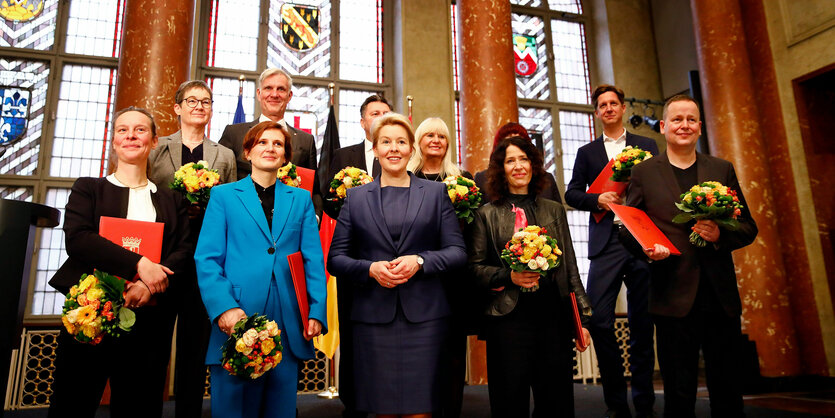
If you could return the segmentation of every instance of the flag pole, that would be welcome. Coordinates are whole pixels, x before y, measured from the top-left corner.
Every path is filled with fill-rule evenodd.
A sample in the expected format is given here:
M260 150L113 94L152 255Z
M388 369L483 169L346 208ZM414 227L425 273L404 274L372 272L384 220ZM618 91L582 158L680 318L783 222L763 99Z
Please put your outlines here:
M328 84L329 94L329 105L334 105L334 97L335 83L332 82Z
M241 74L238 79L239 81L239 95L242 95L243 93L244 82L246 78L243 74Z
M408 118L411 123L412 121L412 114L413 100L413 96L409 95L407 95L406 100L407 98L408 108Z

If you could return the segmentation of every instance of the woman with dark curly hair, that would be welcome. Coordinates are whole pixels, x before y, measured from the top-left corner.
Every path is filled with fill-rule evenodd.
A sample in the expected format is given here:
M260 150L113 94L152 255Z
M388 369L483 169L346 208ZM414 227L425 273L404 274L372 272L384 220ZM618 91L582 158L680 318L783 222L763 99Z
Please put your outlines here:
M491 202L479 209L468 233L468 266L483 297L482 312L484 316L482 336L487 341L487 370L490 377L489 395L493 417L512 417L529 416L529 391L533 390L535 407L534 416L552 417L573 415L573 339L576 333L572 321L570 293L575 293L584 324L590 316L591 309L579 276L564 208L560 203L537 196L547 182L541 154L530 141L514 136L500 141L491 155L487 172L487 190ZM543 276L535 272L514 272L499 256L514 233L516 217L525 217L528 225L540 225L556 240L562 252L560 265ZM588 332L583 328L584 340L589 341ZM578 340L577 348L582 351L586 348Z

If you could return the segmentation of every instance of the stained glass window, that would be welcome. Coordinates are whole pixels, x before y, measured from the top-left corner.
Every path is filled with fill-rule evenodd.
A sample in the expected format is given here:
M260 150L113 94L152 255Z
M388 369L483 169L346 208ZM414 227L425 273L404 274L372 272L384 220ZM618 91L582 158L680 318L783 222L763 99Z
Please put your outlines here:
M340 78L344 79L379 83L383 82L383 27L382 0L340 0L340 67L339 71Z
M451 37L452 45L452 58L453 72L454 90L459 92L459 64L458 60L459 54L459 48L457 24L457 4L451 4L450 9L451 22L450 23L452 35Z
M31 49L38 50L51 50L55 42L55 32L58 10L58 0L44 0L43 9L37 16L30 20L23 20L17 21L4 19L0 19L0 46ZM34 5L38 2L34 0L23 0L25 6Z
M24 201L31 202L33 201L33 187L4 186L0 186L0 199L4 199Z
M305 131L312 134L316 142L317 152L321 152L321 146L323 139L324 131L326 127L329 108L329 93L328 88L324 87L300 85L294 84L293 89L293 98L289 104L285 116L285 120L289 125Z
M359 143L365 139L365 133L360 124L361 117L360 112L361 105L366 98L373 94L382 94L378 91L372 91L350 90L344 89L339 91L339 121L340 145L343 147ZM391 110L397 111L395 108Z
M66 52L70 53L108 57L119 57L124 10L126 0L72 0L70 4L69 18L67 23Z
M536 132L542 135L543 145L543 153L545 170L555 175L556 166L557 168L555 157L555 148L550 110L542 108L519 107L519 123L525 127L528 131Z
M594 139L593 115L588 113L565 111L560 111L559 114L562 151L563 177L566 183L570 181L577 152L580 147L588 143ZM588 238L588 213L584 211L573 211L568 211L569 223L577 261L581 276L585 284L588 271L587 246Z
M209 23L206 65L212 67L218 67L256 71L258 46L258 36L260 17L260 0L212 0Z
M523 76L516 74L516 79L517 93L520 98L525 98L545 100L549 98L550 94L549 87L547 59L547 48L545 36L545 29L543 19L537 16L512 13L512 27L514 35L530 36L534 37L537 67L535 71L529 76ZM516 44L516 38L513 43Z
M462 155L461 142L461 129L460 106L460 99L456 99L455 104L455 131L457 155L458 164L461 165L463 161Z
M541 0L510 0L510 3L516 5L535 7L539 7L541 4Z
M26 133L23 138L6 149L0 157L0 174L32 175L37 168L44 118L47 92L50 70L49 65L45 62L0 59L0 85L6 85L31 89L32 93L31 97L30 114Z
M37 266L35 277L34 290L29 313L36 315L55 315L60 314L65 297L50 286L48 282L67 258L65 246L63 226L64 216L64 209L71 190L66 188L48 188L46 194L45 205L56 208L61 211L60 224L54 228L41 228L41 233L39 245L40 249L37 255Z
M277 0L270 0L269 25L267 39L267 68L281 68L293 75L299 74L304 76L327 77L331 75L331 0L294 0L293 4L304 6L318 7L318 42L310 49L303 51L290 48L282 37L282 21L281 6L289 3ZM299 16L293 15L293 19L302 20ZM306 25L298 21L297 24Z
M588 234L589 213L584 211L574 210L567 210L567 216L572 244L574 249L577 265L581 279L584 285L587 283L590 261L588 258L588 243L589 239Z
M209 77L205 80L212 90L214 102L212 108L213 114L207 130L208 137L216 142L220 140L223 131L227 125L232 124L237 107L239 88L239 81L236 79L217 77ZM245 80L244 83L242 104L246 115L245 120L251 122L254 118L254 111L255 81Z
M583 13L582 5L580 0L548 0L548 2L550 9L560 11L572 13L579 14Z
M558 101L585 104L590 104L590 94L588 62L585 39L584 24L559 20L551 20L552 33L556 84Z
M98 177L106 174L106 164L108 152L109 119L112 114L116 80L116 70L111 68L75 65L66 65L63 70L63 79L61 83L55 125L52 153L50 164L50 175L57 177L72 177L89 176Z

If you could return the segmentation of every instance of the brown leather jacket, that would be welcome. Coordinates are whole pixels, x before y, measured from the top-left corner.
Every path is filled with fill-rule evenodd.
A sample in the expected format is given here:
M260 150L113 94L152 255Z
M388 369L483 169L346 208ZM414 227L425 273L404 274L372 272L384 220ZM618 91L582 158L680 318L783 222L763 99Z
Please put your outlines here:
M468 267L484 300L483 314L491 316L502 316L511 312L515 307L519 298L520 287L512 283L510 276L511 270L501 258L501 251L512 237L515 218L509 203L493 202L478 209L474 221L469 225L467 237L468 242ZM570 291L575 293L582 321L586 324L591 315L591 306L579 276L565 210L561 203L538 197L535 202L537 224L545 228L557 241L562 252L560 265L542 280L556 281L560 296L569 307Z

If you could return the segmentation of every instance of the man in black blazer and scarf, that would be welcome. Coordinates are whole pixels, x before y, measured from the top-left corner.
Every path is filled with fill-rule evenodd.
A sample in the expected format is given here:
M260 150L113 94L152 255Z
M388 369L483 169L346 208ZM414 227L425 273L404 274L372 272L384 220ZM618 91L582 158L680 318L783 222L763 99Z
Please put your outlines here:
M669 99L665 105L661 130L667 141L667 151L634 167L627 195L627 205L643 209L680 252L681 256L670 256L669 248L659 245L642 251L651 260L650 311L656 326L658 357L664 384L664 416L694 417L700 348L703 352L712 416L744 417L740 385L741 305L731 252L753 242L758 232L731 162L696 152L696 143L702 131L698 104L690 96L678 95ZM740 226L734 231L719 228L716 222L709 220L679 224L671 221L680 212L674 204L680 200L680 195L694 185L706 181L716 181L736 191L740 202L744 206L738 219ZM708 244L700 249L689 242L689 236L695 230Z
M317 152L313 135L288 125L284 120L285 111L289 102L292 98L292 78L285 71L275 68L268 68L261 73L256 93L260 104L261 114L259 118L253 121L229 125L225 129L218 143L231 149L235 153L237 169L237 178L242 179L251 173L251 163L245 159L243 151L243 140L246 134L252 127L261 122L268 121L278 122L286 127L291 134L292 156L291 162L295 165L317 171ZM322 202L321 193L318 187L313 187L313 203L317 216L321 217L322 209ZM314 177L314 186L319 184L318 177Z
M658 155L658 149L654 140L627 132L623 125L625 107L623 90L611 85L601 85L595 89L592 98L596 115L604 127L604 133L594 141L579 148L575 161L572 178L565 193L566 202L576 209L590 212L588 254L590 266L586 290L593 308L589 329L592 336L600 370L605 402L608 410L606 416L612 418L631 417L627 400L627 387L620 347L615 336L615 305L623 282L627 288L628 314L630 333L630 352L632 399L638 416L651 416L655 399L652 379L654 371L653 325L648 312L649 267L642 257L636 257L629 253L619 241L617 231L621 223L610 210L609 203L621 204L621 197L613 191L590 195L586 191L610 160L627 146L633 146ZM592 215L605 213L599 223Z

